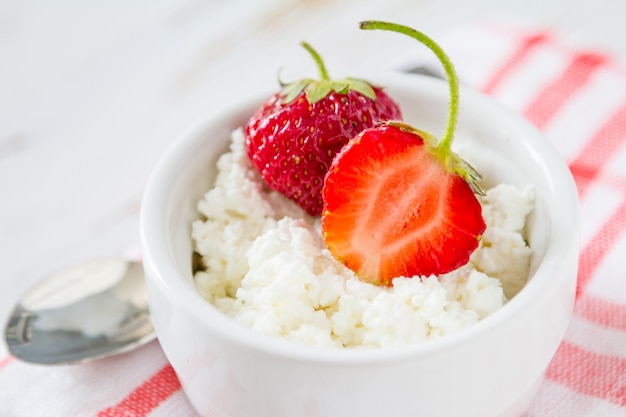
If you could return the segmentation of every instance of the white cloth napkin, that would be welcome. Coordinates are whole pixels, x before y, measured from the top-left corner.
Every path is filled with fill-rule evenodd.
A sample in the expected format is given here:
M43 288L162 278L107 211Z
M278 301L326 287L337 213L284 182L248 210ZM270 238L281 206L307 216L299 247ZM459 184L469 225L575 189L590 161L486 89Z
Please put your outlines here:
M626 264L623 260L626 247L626 64L604 51L598 51L570 37L515 23L496 21L460 27L437 38L449 53L464 84L481 90L526 116L541 129L568 163L575 177L582 201L583 230L577 303L574 316L564 341L549 368L539 393L526 417L626 417ZM29 365L9 357L0 358L0 416L16 417L29 416L80 416L115 417L164 416L196 417L158 343L154 342L137 351L89 364L55 367ZM422 63L439 68L434 62L417 55L404 61L403 70Z

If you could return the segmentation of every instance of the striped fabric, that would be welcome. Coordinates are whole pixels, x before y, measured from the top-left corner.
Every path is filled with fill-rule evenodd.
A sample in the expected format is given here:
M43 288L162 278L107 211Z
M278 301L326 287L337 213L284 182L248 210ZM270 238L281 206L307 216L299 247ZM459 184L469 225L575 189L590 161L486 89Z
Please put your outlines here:
M615 59L608 53L581 46L579 42L561 35L513 24L487 23L460 28L445 35L441 40L456 65L463 83L481 90L523 114L543 131L568 163L577 183L582 203L583 231L577 299L574 316L565 338L548 370L540 391L526 417L626 417L626 261L626 103L626 64ZM0 416L126 417L157 416L197 417L181 390L175 375L156 342L131 353L90 364L53 368L26 365L8 357L0 360Z

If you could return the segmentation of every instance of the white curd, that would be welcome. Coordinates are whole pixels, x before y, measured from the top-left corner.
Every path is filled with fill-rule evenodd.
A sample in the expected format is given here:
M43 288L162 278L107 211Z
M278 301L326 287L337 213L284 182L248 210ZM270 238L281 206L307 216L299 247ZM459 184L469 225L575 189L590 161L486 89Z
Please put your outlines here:
M219 159L215 185L199 203L198 208L204 218L192 224L194 250L200 254L205 269L194 274L197 290L218 309L235 320L258 331L309 345L336 347L381 347L414 344L458 331L492 314L523 287L527 279L531 253L523 235L526 218L535 205L533 188L520 189L504 184L489 189L481 201L487 227L480 244L467 265L453 272L436 277L394 278L392 287L380 287L359 281L352 272L335 260L325 247L319 232L319 223L294 204L277 193L265 189L258 175L248 162L242 130L233 132L230 150Z

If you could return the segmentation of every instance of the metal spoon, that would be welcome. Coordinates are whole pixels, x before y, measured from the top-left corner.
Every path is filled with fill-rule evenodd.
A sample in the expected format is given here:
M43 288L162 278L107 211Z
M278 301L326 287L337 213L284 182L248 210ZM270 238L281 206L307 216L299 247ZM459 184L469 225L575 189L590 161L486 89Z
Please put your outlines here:
M9 352L15 357L26 362L50 365L80 363L113 355L131 350L153 340L155 336L148 309L148 298L141 264L121 259L104 259L90 261L64 269L50 275L26 293L10 315L5 330L5 339Z

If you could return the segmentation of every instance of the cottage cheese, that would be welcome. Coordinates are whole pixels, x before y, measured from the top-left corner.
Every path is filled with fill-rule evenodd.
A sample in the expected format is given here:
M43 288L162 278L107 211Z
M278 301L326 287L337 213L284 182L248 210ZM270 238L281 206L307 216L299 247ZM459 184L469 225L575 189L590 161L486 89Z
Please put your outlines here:
M194 274L198 292L217 308L235 320L258 331L309 345L336 347L382 347L414 344L455 332L481 320L496 311L526 283L531 252L523 237L525 221L534 205L533 188L519 189L510 185L499 185L489 189L481 201L487 227L480 245L466 266L445 275L415 278L394 278L392 287L379 287L358 280L353 273L332 257L321 238L319 222L279 194L265 189L258 175L247 161L242 130L233 132L230 150L219 158L216 184L199 203L198 208L205 218L192 223L192 236L196 252L201 255L204 269Z

